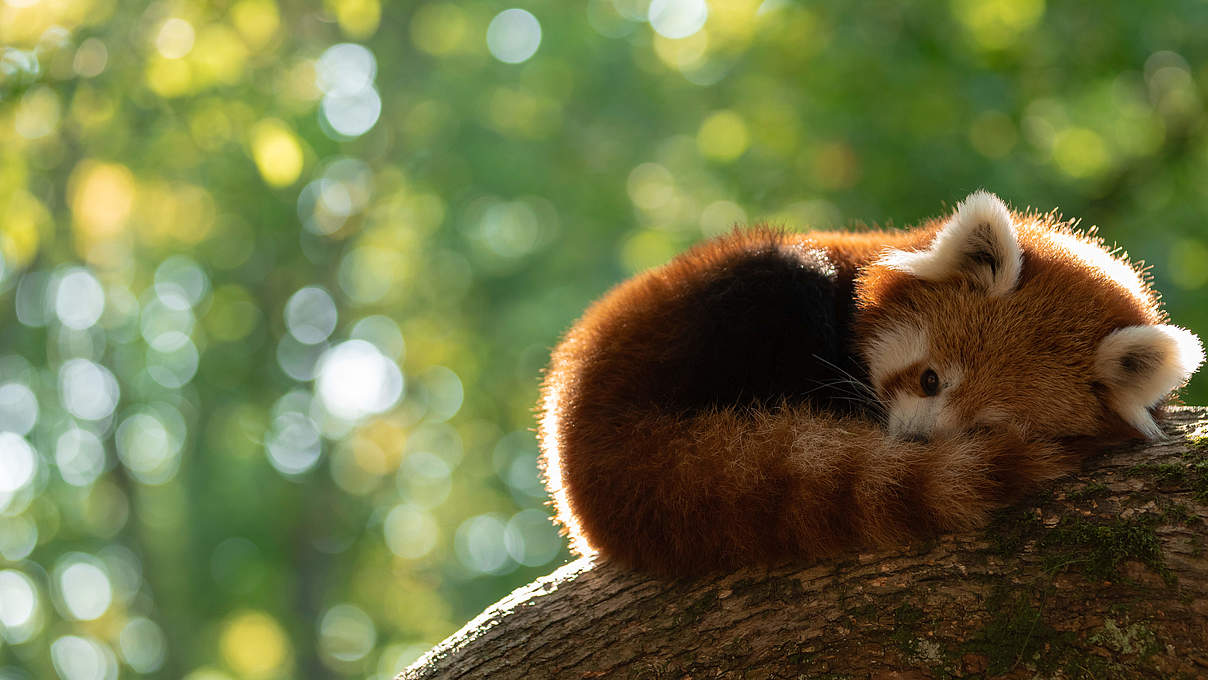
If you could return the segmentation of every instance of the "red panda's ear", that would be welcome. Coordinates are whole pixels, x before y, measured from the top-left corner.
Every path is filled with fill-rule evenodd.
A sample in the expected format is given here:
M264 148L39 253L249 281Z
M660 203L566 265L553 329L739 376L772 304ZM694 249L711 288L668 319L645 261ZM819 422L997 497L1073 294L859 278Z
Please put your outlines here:
M1204 360L1203 348L1197 336L1182 328L1170 325L1140 325L1117 329L1100 342L1095 359L1095 374L1108 388L1112 406L1124 419L1149 438L1160 438L1163 434L1154 421L1149 411L1187 381Z
M940 230L927 250L913 252L893 250L882 257L879 263L926 280L939 281L963 275L968 277L994 296L1006 294L1016 287L1022 265L1022 257L1014 222L1010 212L1001 199L989 192L978 190L959 203L953 215Z

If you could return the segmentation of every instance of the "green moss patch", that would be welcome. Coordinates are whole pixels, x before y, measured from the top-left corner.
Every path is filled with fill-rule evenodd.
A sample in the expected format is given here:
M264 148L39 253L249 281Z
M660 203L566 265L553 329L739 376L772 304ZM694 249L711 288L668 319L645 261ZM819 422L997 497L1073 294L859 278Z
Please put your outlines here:
M917 655L918 650L918 641L920 637L919 624L923 621L925 613L922 609L907 603L899 606L893 611L894 625L890 638L899 649L911 656Z
M1067 493L1067 498L1072 501L1078 501L1091 500L1104 497L1110 494L1110 489L1104 484L1097 482L1093 482L1084 487Z
M1135 475L1149 477L1159 485L1177 486L1191 488L1197 501L1208 503L1208 460L1198 454L1189 452L1182 457L1187 463L1148 463L1135 465L1129 468L1128 473Z
M1045 568L1053 572L1076 570L1091 578L1102 580L1114 578L1119 575L1118 567L1121 562L1133 560L1141 562L1159 574L1170 583L1174 579L1165 565L1160 542L1154 528L1155 518L1147 516L1141 519L1120 519L1108 521L1099 521L1075 517L1064 517L1055 528L1044 533L1039 544L1045 553Z
M1053 528L1046 528L1033 508L1007 510L998 514L985 533L990 542L990 553L1004 558L1016 555L1033 540L1044 557L1044 567L1051 573L1075 571L1093 579L1104 580L1119 577L1118 565L1126 561L1140 561L1171 583L1173 578L1165 564L1155 527L1164 518L1155 514L1126 519L1102 519L1066 516Z
M1059 665L1069 642L1069 634L1059 633L1044 621L1040 610L1033 607L1027 595L1020 593L1010 593L1006 588L997 588L986 602L987 610L994 615L979 635L965 645L965 650L984 655L988 660L987 672L991 675L1007 673L1023 662L1042 671L1052 670Z
M1187 441L1191 449L1203 453L1208 453L1208 426L1202 426L1188 436Z

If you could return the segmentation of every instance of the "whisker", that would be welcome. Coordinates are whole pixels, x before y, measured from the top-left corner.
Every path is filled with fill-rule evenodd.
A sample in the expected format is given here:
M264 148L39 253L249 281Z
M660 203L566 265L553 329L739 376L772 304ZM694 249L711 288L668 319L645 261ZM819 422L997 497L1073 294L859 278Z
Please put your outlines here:
M842 367L817 354L812 354L811 356L826 365L834 369L847 378L848 378L851 384L858 387L870 395L875 397L875 391L862 380Z

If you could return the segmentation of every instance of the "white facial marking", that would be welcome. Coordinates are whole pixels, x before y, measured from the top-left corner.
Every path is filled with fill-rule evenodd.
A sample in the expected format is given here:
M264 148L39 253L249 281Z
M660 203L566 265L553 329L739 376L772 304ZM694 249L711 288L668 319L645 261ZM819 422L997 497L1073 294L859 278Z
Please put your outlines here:
M935 428L939 407L938 399L933 397L927 398L909 394L897 394L891 400L889 423L889 433L895 436L911 435L930 436Z
M945 364L927 366L937 373L940 381L940 392L934 396L927 397L908 390L883 393L885 381L902 371L927 361L931 355L928 332L924 328L903 325L889 328L873 335L863 349L873 385L880 393L888 412L888 430L895 436L920 436L927 437L959 431L963 427L955 412L947 407L951 391L959 385L963 378L963 370L958 366Z
M865 356L869 366L870 376L874 385L880 385L887 378L895 373L927 358L930 352L928 335L925 329L912 326L897 326L876 334L869 340L865 349Z
M1119 329L1108 335L1100 344L1096 354L1095 369L1097 375L1108 384L1112 397L1113 406L1122 417L1149 438L1156 439L1162 437L1162 432L1149 413L1149 409L1162 401L1172 391L1183 385L1186 381L1204 361L1204 352L1198 337L1183 328L1170 325L1141 325Z
M906 392L899 392L889 395L889 432L895 436L907 436L912 435L926 437L956 432L962 429L962 425L954 411L948 408L950 391L960 383L963 373L959 368L949 367L936 369L941 381L941 390L936 396L926 397Z

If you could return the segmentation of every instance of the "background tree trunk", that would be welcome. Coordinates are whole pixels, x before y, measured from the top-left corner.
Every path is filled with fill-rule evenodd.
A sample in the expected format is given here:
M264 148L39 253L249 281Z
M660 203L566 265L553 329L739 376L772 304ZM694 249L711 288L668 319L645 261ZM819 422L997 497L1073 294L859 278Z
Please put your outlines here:
M402 673L399 680L442 678L908 678L993 677L1024 678L1208 678L1208 557L1204 553L1208 515L1208 408L1173 408L1167 421L1168 441L1107 452L1087 462L1082 472L998 515L987 528L892 550L853 554L817 564L743 570L693 582L666 582L582 558L516 591L490 608Z

